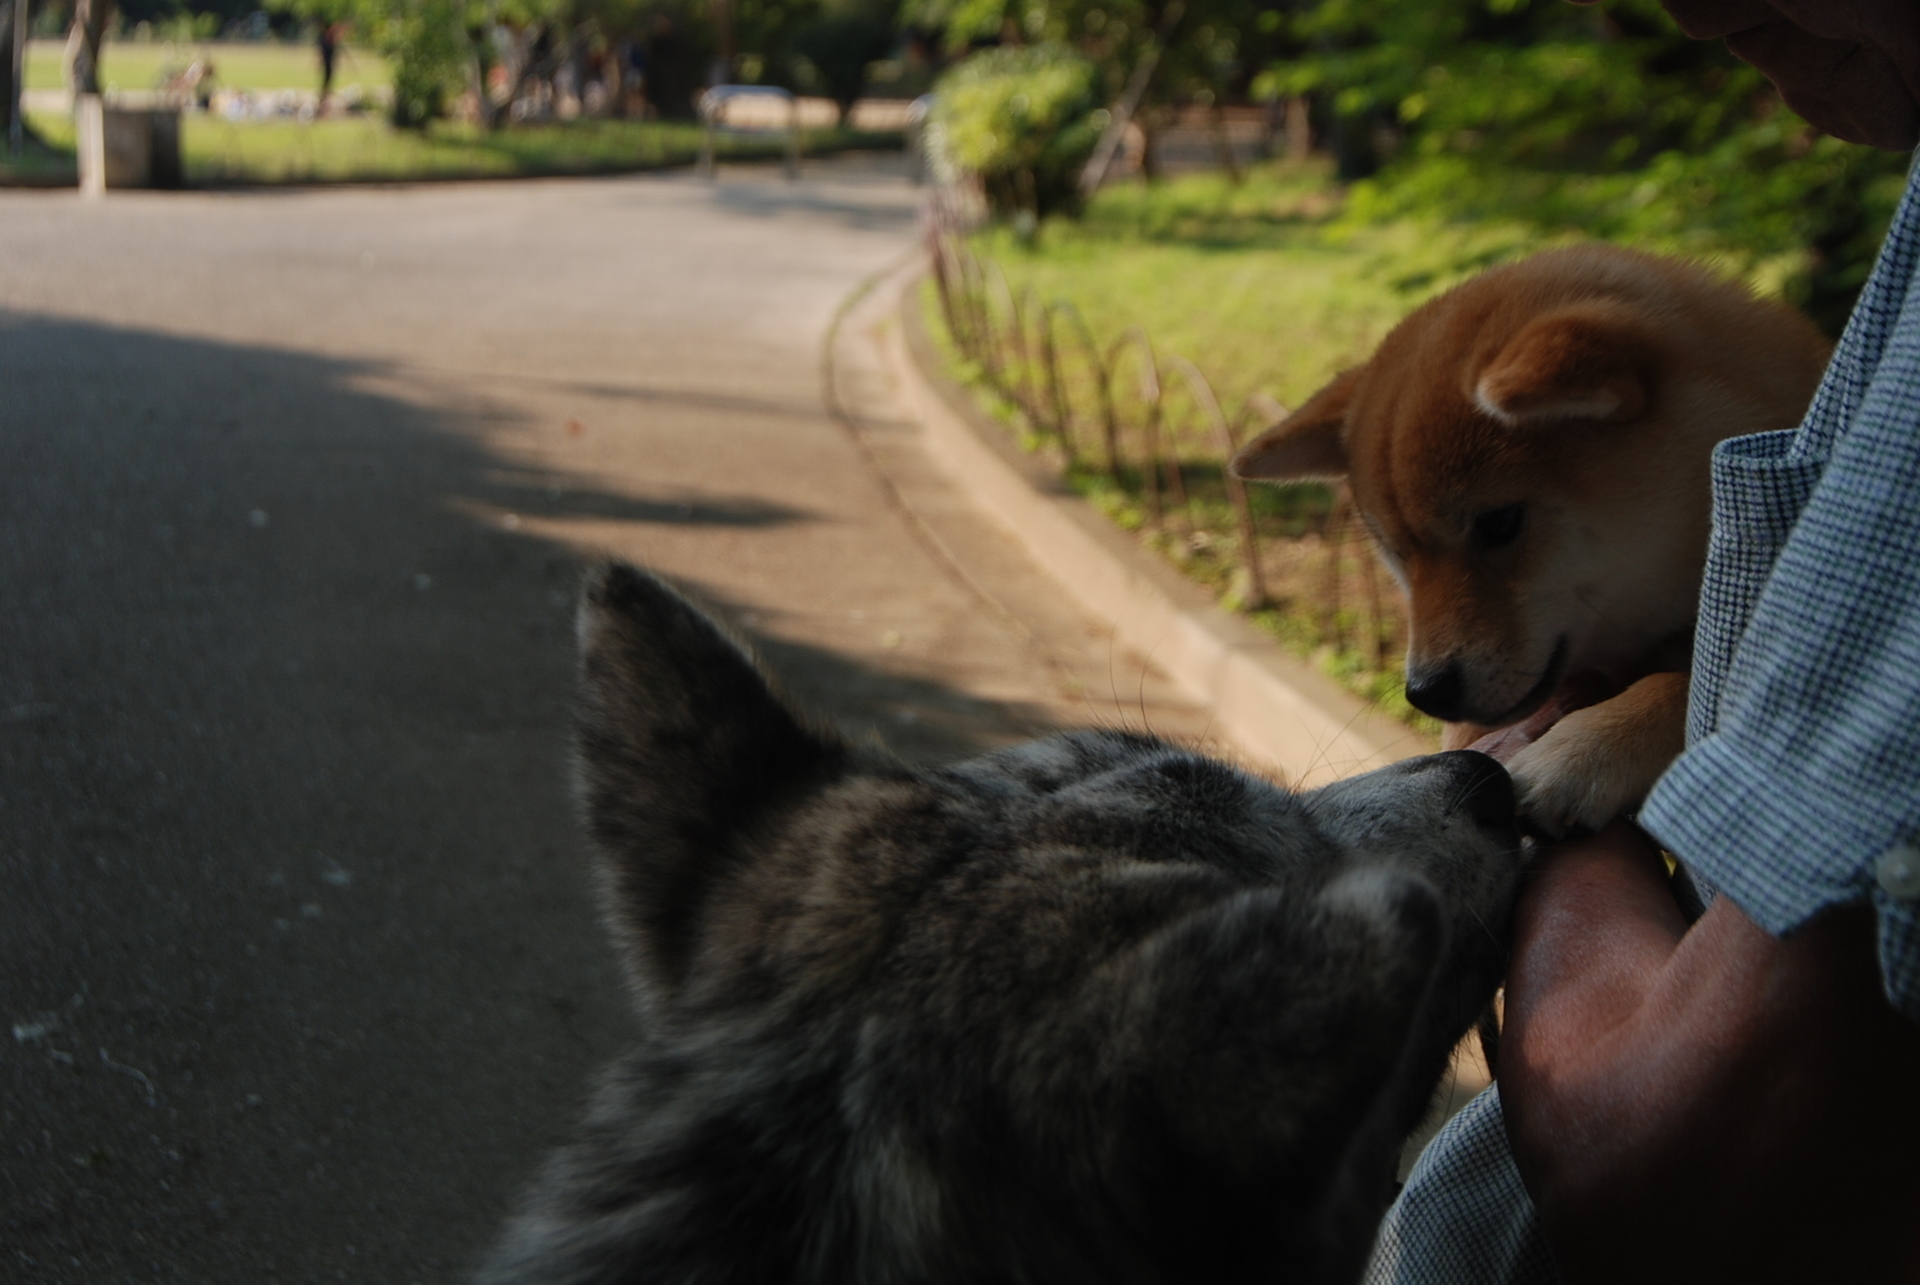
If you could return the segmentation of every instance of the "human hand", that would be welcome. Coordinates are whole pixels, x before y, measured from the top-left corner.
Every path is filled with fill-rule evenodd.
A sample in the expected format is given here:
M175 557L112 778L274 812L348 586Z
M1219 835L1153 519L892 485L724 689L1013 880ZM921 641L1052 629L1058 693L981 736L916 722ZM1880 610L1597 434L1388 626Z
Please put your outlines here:
M1828 912L1785 940L1769 936L1724 896L1690 929L1668 890L1663 860L1630 825L1618 823L1546 856L1517 905L1515 953L1507 987L1500 1076L1509 1139L1562 1274L1569 1281L1920 1281L1920 1029L1882 999L1870 911L1857 907Z

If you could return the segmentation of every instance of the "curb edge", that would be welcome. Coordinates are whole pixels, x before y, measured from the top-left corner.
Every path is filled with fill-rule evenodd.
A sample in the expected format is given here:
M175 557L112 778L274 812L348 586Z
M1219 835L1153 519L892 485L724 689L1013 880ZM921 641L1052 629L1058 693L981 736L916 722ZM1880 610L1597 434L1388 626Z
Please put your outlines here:
M1215 711L1217 725L1236 748L1300 785L1318 783L1436 749L1432 740L1380 712L1318 672L1285 654L1253 625L1222 610L1203 589L1151 554L1022 451L943 369L918 308L923 271L904 276L883 343L886 357L935 458L968 493L1016 536L1034 559L1091 615L1111 623L1118 637L1166 671L1180 687Z

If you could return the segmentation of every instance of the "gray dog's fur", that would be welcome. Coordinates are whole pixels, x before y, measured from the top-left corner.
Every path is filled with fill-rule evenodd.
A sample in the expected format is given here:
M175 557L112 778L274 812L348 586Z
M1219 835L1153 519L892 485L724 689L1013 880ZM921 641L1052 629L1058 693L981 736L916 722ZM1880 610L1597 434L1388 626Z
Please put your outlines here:
M1299 795L1148 737L1114 732L1069 733L937 770L916 770L808 724L779 699L748 653L662 582L615 565L595 574L583 601L579 772L586 820L601 857L603 900L641 1019L641 1044L607 1076L578 1141L558 1153L481 1276L483 1282L820 1283L1351 1281L1359 1272L1392 1189L1397 1150L1428 1105L1452 1047L1489 1002L1499 974L1517 863L1511 788L1502 769L1477 753L1437 754Z

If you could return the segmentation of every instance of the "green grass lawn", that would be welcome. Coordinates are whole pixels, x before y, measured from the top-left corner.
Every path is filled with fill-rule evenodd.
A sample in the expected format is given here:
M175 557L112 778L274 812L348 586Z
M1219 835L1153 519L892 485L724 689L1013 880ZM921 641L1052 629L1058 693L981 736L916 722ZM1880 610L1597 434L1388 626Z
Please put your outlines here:
M102 50L101 79L109 90L144 90L158 88L168 73L199 57L209 60L215 68L218 86L259 91L285 89L318 90L319 77L317 49L307 44L220 42L170 43L108 40ZM345 48L336 65L336 92L357 84L370 93L391 83L386 61L368 49ZM63 41L35 40L28 43L25 85L30 90L65 88L62 70Z
M624 172L687 164L697 157L701 136L699 126L674 122L588 121L515 127L493 132L474 126L442 122L423 132L396 130L380 117L301 121L233 122L198 114L183 119L183 158L188 184L207 186L319 182L364 182L513 177ZM54 152L30 163L55 176L72 174L73 124L69 116L41 113L30 119ZM735 136L719 137L716 151L724 159L771 158L783 154L782 139ZM889 136L834 130L811 135L805 144L810 154L898 142ZM0 156L0 181L10 169Z
M1228 404L1260 390L1293 407L1342 369L1365 358L1386 330L1420 302L1488 265L1547 243L1518 227L1421 225L1408 221L1352 227L1341 221L1341 195L1318 163L1255 168L1237 187L1221 175L1198 175L1150 186L1131 184L1102 190L1080 221L1050 220L1030 244L997 226L974 237L975 248L1001 266L1015 292L1031 289L1041 301L1070 300L1103 341L1140 326L1160 350L1192 359Z

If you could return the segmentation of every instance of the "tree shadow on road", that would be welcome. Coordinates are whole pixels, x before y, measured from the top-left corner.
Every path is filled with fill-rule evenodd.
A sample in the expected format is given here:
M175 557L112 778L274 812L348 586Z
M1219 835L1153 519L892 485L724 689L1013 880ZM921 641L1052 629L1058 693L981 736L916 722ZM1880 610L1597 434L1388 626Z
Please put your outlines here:
M565 520L588 519L663 525L753 528L789 525L817 520L816 513L752 496L729 496L689 491L648 497L619 494L590 485L583 486L578 472L494 468L467 501L514 516L528 515Z
M712 199L730 215L775 218L803 212L811 216L832 218L844 227L862 230L897 230L912 227L918 215L918 200L903 200L892 206L876 203L870 192L857 199L836 189L865 182L897 183L897 174L880 165L870 176L850 158L803 165L803 181L785 182L764 169L749 173L723 169L718 181L711 184ZM897 154L883 158L899 167L902 163Z
M578 559L570 549L478 514L552 501L565 514L728 527L806 522L808 513L741 499L625 496L543 479L489 453L451 419L356 387L370 371L354 362L0 313L0 780L0 1002L16 1033L0 1071L7 1251L35 1280L340 1278L372 1281L451 1280L470 1266L543 1151L571 1126L591 1068L615 1053L629 1020L593 915L565 777ZM952 757L1013 738L1044 719L820 649L769 639L767 653L802 697L921 760Z

